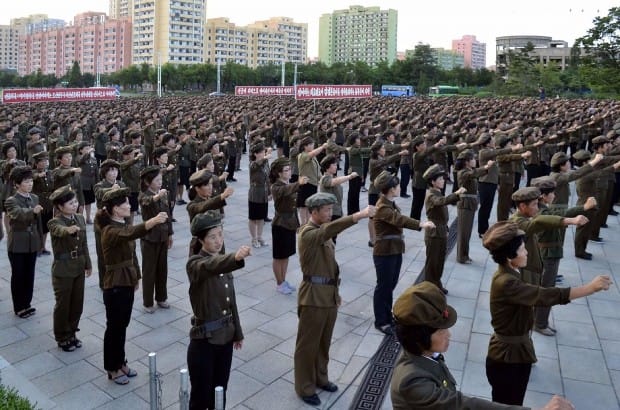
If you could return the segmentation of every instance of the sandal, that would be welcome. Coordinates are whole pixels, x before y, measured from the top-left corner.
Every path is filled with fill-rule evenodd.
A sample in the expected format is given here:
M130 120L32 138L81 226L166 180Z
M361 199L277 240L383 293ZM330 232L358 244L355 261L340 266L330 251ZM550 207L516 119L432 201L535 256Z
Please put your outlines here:
M33 315L35 313L33 312L32 312L27 309L23 309L15 314L19 317L24 319L29 317Z
M72 340L65 340L67 341L59 342L58 343L58 347L62 349L63 351L68 352L73 352L76 348Z
M120 374L115 377L114 378L110 372L108 372L108 379L113 381L116 384L121 385L125 385L129 383L129 379L126 374L124 374L121 370L121 374Z
M77 348L81 348L83 344L82 345L82 341L78 339L74 336L73 338L72 336L71 343Z
M137 372L133 369L132 369L127 366L127 362L125 362L121 368L120 371L126 375L126 376L131 378L137 376Z

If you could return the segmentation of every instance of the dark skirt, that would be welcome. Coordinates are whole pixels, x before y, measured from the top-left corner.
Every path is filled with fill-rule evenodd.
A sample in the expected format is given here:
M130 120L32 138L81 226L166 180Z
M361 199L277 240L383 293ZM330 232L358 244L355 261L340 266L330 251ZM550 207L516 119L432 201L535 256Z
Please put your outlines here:
M130 208L131 212L135 212L139 209L138 195L140 195L136 192L131 192L128 198L129 198ZM176 196L176 192L174 195ZM171 193L167 194L170 195L170 194ZM171 197L174 198L174 196Z
M306 199L317 192L318 187L309 183L304 184L300 186L300 187L297 194L297 201L296 205L299 209L301 207L306 207L305 202Z
M268 203L258 203L250 201L248 203L248 219L253 220L263 220L267 218L268 212Z
M276 225L272 225L272 255L274 259L286 259L295 254L296 252L296 232Z
M369 193L368 196L368 205L372 205L372 206L376 205L377 202L379 198L379 194L373 194Z
M89 190L83 190L84 200L85 200L85 204L91 204L95 202L95 195L93 190L91 189Z

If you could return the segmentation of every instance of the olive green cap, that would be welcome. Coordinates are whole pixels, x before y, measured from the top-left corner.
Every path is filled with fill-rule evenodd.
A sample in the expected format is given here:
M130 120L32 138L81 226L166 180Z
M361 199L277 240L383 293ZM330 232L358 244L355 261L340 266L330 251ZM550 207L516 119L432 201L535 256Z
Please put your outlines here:
M322 206L327 205L335 204L337 201L336 196L332 194L323 192L318 193L314 194L307 198L305 202L306 207L310 209L314 208L318 208Z
M42 151L32 155L33 162L37 162L49 159L49 153L46 151Z
M573 153L573 158L578 160L581 161L586 161L590 159L591 159L591 155L589 151L581 149L574 154Z
M206 184L208 184L211 180L213 176L213 173L205 169L197 171L191 175L189 181L191 186L198 186Z
M161 168L158 166L154 165L149 165L140 171L140 177L144 179L147 175L152 174L156 175L160 172Z
M73 147L71 146L63 146L58 148L54 151L57 158L61 158L64 154L70 153L73 154Z
M610 141L606 136L600 135L602 136L598 136L592 139L592 143L595 144L604 144L610 142Z
M116 198L121 197L125 197L129 196L130 192L130 189L125 187L123 188L118 187L120 188L111 188L106 191L103 195L102 200L102 202L106 203Z
M571 159L569 157L566 153L562 152L557 152L552 156L550 164L552 168L553 167L554 167L562 165Z
M458 154L457 159L462 160L466 160L470 159L475 158L475 156L474 151L470 149L465 149L467 150L462 151Z
M220 215L219 211L208 211L197 215L192 219L190 231L193 236L197 236L199 233L211 228L222 225L221 215Z
M383 191L383 189L387 188L391 188L397 185L393 182L397 180L397 179L394 175L386 170L383 170L374 180L373 184L379 191Z
M65 202L64 198L69 196L71 194L75 195L74 191L72 190L71 185L68 184L55 190L50 194L49 199L54 205L61 204Z
M555 181L552 177L546 176L540 176L542 177L538 177L531 180L531 186L537 188L542 191L543 190L555 190L555 189L557 185Z
M424 172L423 177L423 179L427 181L429 180L433 180L439 176L441 175L445 175L445 171L440 165L436 164L435 164L431 166Z
M447 304L446 298L443 292L434 284L428 281L424 281L406 289L398 298L394 304L393 311L393 315L398 325L413 326L422 325L437 329L446 329L452 327L455 323L457 319L457 313L454 308Z
M515 202L527 202L532 200L537 199L542 195L539 188L532 186L528 187L524 187L519 189L512 194L511 199Z
M525 232L519 229L518 225L514 222L510 221L499 221L489 228L482 238L482 243L484 247L491 251L500 248L517 236L524 236Z

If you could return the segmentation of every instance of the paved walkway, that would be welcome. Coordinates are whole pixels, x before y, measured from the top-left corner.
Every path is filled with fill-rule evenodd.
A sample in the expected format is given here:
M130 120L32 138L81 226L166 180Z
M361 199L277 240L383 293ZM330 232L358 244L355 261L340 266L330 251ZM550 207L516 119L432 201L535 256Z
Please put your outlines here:
M185 264L190 233L184 207L176 206L175 245L170 252L168 291L172 309L143 314L141 292L137 293L126 346L129 363L140 373L128 386L118 386L108 381L103 369L102 342L105 324L105 311L95 275L86 281L86 299L79 334L85 345L71 354L57 348L52 332L52 315L54 300L50 277L51 256L38 258L33 306L37 307L37 315L25 320L13 315L10 293L10 270L5 241L0 242L0 368L3 383L14 386L45 409L149 409L148 352L157 352L158 369L162 374L162 404L165 409L178 408L179 369L185 366L189 326L190 308ZM567 285L580 284L601 273L613 274L616 282L610 290L565 306L553 308L553 322L558 332L556 337L533 336L539 360L534 367L526 397L526 405L540 406L554 394L566 395L580 410L620 409L620 296L617 283L620 279L620 228L618 217L609 217L609 229L602 229L605 244L589 243L589 249L594 255L594 261L575 260L571 247L574 230L568 229L566 252L560 268ZM287 296L276 293L271 266L271 248L254 250L244 269L235 273L237 297L245 339L243 349L234 353L228 396L228 409L293 409L308 408L296 397L293 386L293 355L297 325L295 294ZM330 378L341 387L338 393L321 393L322 408L347 409L363 376L365 367L382 340L382 335L372 327L372 295L375 279L366 225L364 221L338 237L337 257L341 267L343 305L340 309L331 348ZM474 263L470 266L455 264L453 253L449 256L444 275L446 286L450 291L449 302L458 311L459 319L453 330L447 361L463 392L487 398L491 392L484 373L484 360L491 329L488 308L489 286L495 265L474 233L471 253ZM230 184L236 189L226 209L225 228L226 246L229 251L249 242L246 211L248 179L247 160L244 156L238 182ZM395 296L414 282L423 265L424 249L422 232L407 231L402 274ZM297 257L290 260L288 280L299 285L301 276ZM404 214L409 212L410 200L398 199ZM89 247L95 260L94 239L89 225ZM390 409L389 393L382 408ZM266 224L266 238L270 239L270 226ZM451 221L455 216L455 208L451 207Z

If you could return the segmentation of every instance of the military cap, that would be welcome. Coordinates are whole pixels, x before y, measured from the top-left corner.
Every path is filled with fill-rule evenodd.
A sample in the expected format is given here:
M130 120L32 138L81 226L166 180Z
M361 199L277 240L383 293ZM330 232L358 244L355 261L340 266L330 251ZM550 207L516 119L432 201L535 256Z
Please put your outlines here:
M541 192L544 191L554 191L557 185L555 181L552 177L548 176L540 176L542 177L538 177L531 180L531 186L534 187L538 188Z
M57 158L61 158L64 154L71 153L72 155L73 151L73 147L71 146L64 146L60 147L55 150L55 154Z
M608 138L606 136L600 135L602 136L598 136L592 139L592 143L594 144L601 145L610 142Z
M416 146L420 145L426 141L422 135L417 135L411 142L411 146L415 147Z
M482 243L484 247L491 251L500 248L516 237L525 235L525 232L521 230L515 222L509 221L499 221L489 228L482 238Z
M37 127L33 127L29 129L28 133L29 135L40 134L41 132L41 130Z
M188 131L187 130L183 128L180 128L176 130L176 134L177 136L181 136L188 133Z
M10 148L14 148L17 149L16 145L14 141L6 141L2 143L2 151L5 156L6 154Z
M146 167L140 171L140 178L144 178L149 175L152 174L157 175L160 171L160 167L155 165L151 165Z
M452 327L455 323L457 319L457 313L454 308L447 304L446 298L443 292L434 284L427 281L423 281L406 289L397 299L393 308L393 314L397 324L408 326L417 326L421 325L436 329L446 329Z
M198 186L206 184L208 184L211 180L213 176L213 173L205 169L194 172L191 176L189 180L191 186Z
M210 151L215 145L219 143L217 139L211 139L206 142L205 147L206 151Z
M250 152L253 153L257 153L261 152L265 150L265 146L262 142L258 142L254 144L250 147Z
M303 137L300 142L300 146L303 147L310 144L315 142L313 138L312 137L308 135L308 136Z
M291 136L289 139L289 144L290 146L294 146L300 139L300 136L296 135L295 136Z
M446 174L444 168L437 164L435 164L431 166L424 172L423 177L424 180L433 180L439 176L444 175Z
M318 208L322 206L327 205L336 204L337 200L336 196L332 194L324 192L320 192L315 194L314 194L309 197L305 200L305 206L310 209L314 208Z
M519 189L512 194L511 199L515 202L528 202L532 200L537 199L541 196L541 192L539 188L533 186L529 187L524 187Z
M523 131L523 135L524 137L528 137L530 135L534 132L534 128L530 127L528 127Z
M142 132L138 130L133 130L129 135L130 139L135 139L142 138Z
M457 159L462 160L469 160L475 158L475 155L472 149L466 149L458 154Z
M585 150L582 149L573 154L573 158L580 161L586 161L590 159L591 159L591 155L589 151Z
M122 148L121 152L123 155L127 155L132 154L135 148L133 145L126 145Z
M377 189L381 191L386 188L390 188L395 187L398 183L398 179L391 173L384 169L374 180L373 184Z
M82 141L77 144L78 151L79 151L83 149L83 148L91 145L90 142L86 141Z
M70 184L68 184L55 190L50 194L49 199L54 205L62 204L66 202L71 196L75 196L75 192L72 189Z
M285 166L289 166L290 162L289 158L285 157L279 157L271 163L270 170L272 172L281 172L281 171Z
M222 225L222 219L219 211L209 211L196 215L192 220L190 229L193 236L198 236L199 233L211 228Z
M116 198L129 196L130 192L129 188L126 187L122 188L118 187L120 188L113 188L107 189L102 198L102 202L107 203L112 200Z
M155 149L154 150L152 154L153 156L153 158L158 158L162 156L163 154L167 154L169 150L165 147L161 147L161 146Z
M45 160L49 159L49 153L46 151L42 151L32 155L32 158L34 163Z
M23 180L28 178L32 178L32 168L29 166L15 166L11 171L9 175L9 177L10 181L15 182L18 180L23 181Z
M107 159L100 163L100 169L106 169L114 167L115 168L120 169L120 163L115 160L111 159Z
M477 145L484 145L491 141L492 136L488 133L484 132L486 133L482 133L478 138L476 142Z
M566 153L562 152L556 152L552 157L550 163L551 167L561 166L565 163L570 160L570 159Z
M501 134L497 136L496 137L496 142L497 146L501 147L505 145L506 143L512 139L511 136L510 136L506 134Z

